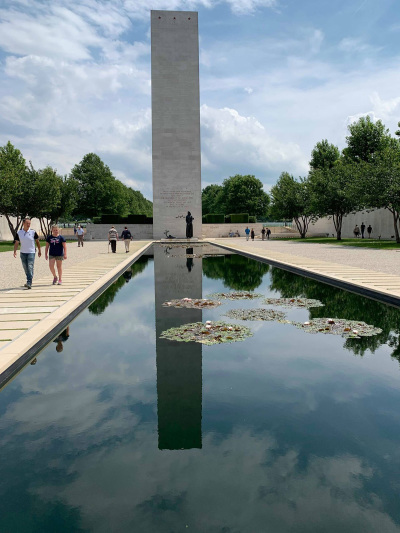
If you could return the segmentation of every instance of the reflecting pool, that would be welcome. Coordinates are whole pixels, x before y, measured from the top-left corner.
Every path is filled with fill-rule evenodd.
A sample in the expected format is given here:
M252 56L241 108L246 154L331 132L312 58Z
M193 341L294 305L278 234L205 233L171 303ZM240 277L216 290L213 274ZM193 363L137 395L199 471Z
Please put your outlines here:
M198 245L191 248L158 245L139 260L37 356L35 364L28 365L0 393L0 532L128 532L275 533L400 532L400 310L237 255L222 255L220 250ZM324 317L363 321L383 329L377 336L348 340L336 335L309 334L289 324L274 322L243 322L222 316L229 309L263 307L262 300L225 301L215 309L179 309L162 307L165 301L184 297L201 298L215 292L252 291L271 297L320 299L325 306L308 309L283 309L289 320L302 321ZM161 332L172 327L205 320L223 320L248 326L254 335L241 342L211 346L160 339Z

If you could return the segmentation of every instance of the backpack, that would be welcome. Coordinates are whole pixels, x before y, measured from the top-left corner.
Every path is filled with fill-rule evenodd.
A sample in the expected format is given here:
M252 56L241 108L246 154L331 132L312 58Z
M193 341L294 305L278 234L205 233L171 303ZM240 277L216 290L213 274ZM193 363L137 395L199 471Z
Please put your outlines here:
M131 233L128 229L125 233L125 239L131 239L132 235L131 237Z

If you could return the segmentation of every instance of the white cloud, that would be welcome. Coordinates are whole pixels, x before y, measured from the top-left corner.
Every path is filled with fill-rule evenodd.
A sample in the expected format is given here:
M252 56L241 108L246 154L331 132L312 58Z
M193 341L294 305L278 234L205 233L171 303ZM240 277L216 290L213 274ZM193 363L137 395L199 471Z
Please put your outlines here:
M201 108L202 148L208 161L212 161L213 169L230 166L233 170L240 167L251 169L277 170L285 165L291 166L296 165L301 167L305 170L305 166L299 146L294 143L285 143L278 140L253 116L241 116L237 110L229 108L215 109L203 104Z

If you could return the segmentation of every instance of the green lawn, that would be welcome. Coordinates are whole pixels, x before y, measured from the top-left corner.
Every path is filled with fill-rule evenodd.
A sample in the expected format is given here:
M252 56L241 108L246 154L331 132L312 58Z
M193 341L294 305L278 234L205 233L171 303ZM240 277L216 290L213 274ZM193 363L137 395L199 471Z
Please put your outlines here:
M400 244L399 244L392 240L386 240L353 238L343 239L339 241L335 238L308 238L304 239L298 238L293 238L287 239L284 238L276 240L284 240L297 242L302 243L329 244L333 245L346 246L350 246L363 248L380 249L400 249Z

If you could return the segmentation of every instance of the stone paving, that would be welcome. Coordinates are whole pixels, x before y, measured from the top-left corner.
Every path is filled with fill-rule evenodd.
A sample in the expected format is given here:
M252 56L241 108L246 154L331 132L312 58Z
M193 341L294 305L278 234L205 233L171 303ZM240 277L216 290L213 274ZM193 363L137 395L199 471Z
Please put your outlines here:
M90 259L64 268L62 286L52 285L52 278L51 274L39 279L34 278L33 289L15 288L0 291L0 374L29 349L41 338L52 330L56 325L97 291L120 270L132 260L133 256L140 254L143 249L148 246L150 241L133 241L130 247L130 253L126 254L122 248L115 254L105 252L94 254ZM102 250L106 250L106 243L102 243Z

